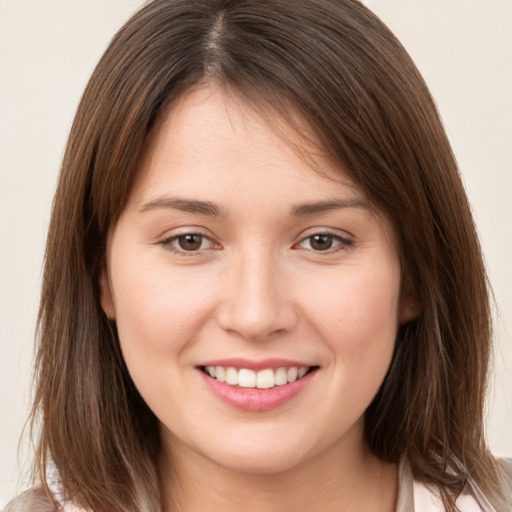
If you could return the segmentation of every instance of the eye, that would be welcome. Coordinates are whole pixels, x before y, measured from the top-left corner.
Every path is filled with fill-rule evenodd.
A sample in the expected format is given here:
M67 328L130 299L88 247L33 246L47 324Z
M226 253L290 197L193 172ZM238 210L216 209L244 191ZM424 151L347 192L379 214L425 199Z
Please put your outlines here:
M334 249L352 246L352 241L330 233L318 233L307 237L300 242L299 246L302 248L312 250L316 252L326 252L332 249Z
M211 239L204 235L197 233L187 233L175 236L162 241L163 246L172 251L179 253L190 253L209 250L210 249L216 248L216 244Z

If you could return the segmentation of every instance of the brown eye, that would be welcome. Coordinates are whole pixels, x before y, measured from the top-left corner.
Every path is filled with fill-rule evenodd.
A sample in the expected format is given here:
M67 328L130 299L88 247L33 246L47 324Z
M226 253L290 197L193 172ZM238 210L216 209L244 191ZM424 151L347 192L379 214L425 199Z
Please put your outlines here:
M218 250L222 248L219 244L207 236L200 233L192 233L185 233L167 238L158 243L164 247L164 248L179 256L198 256L203 255L213 250Z
M176 239L179 248L185 251L196 251L200 249L203 243L205 237L201 235L197 234L185 234L187 235L178 236Z
M327 232L321 233L321 232L306 237L295 247L319 253L323 252L330 254L342 250L348 249L352 247L354 242L348 238L342 237L336 234Z
M325 234L317 234L309 237L310 243L311 248L316 251L324 251L329 249L332 247L334 239L333 235Z

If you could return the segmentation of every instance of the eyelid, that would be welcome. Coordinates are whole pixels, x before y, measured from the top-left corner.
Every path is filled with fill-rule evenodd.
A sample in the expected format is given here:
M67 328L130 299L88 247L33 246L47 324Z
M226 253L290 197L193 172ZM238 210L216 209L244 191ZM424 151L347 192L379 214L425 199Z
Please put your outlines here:
M222 249L222 246L210 235L206 234L199 228L187 228L180 232L174 233L168 236L165 236L158 241L158 245L162 245L168 251L181 256L199 256L214 250ZM355 244L352 235L343 235L338 231L331 229L324 229L319 228L310 230L308 234L302 233L300 239L292 247L292 249L304 249L311 252L319 254L329 254L341 250L350 248ZM179 239L188 235L200 236L202 240L210 242L209 247L195 250L188 250L180 248L173 244ZM333 247L323 250L318 250L311 248L301 247L307 240L319 235L330 236L336 242Z
M172 253L182 256L196 256L203 255L213 250L219 250L222 246L217 242L216 242L212 236L207 235L199 229L190 229L184 230L181 232L172 234L172 235L164 237L158 241L158 244L163 246L167 250ZM188 235L201 236L203 240L207 240L214 246L209 248L188 251L175 246L172 244L180 238Z
M306 235L302 235L300 240L295 244L294 244L293 248L297 248L309 239L313 238L315 236L320 235L329 236L339 243L335 246L322 251L323 250L316 250L312 248L309 249L305 248L307 250L315 253L322 254L327 254L335 252L338 250L350 248L354 245L354 239L349 236L344 236L337 232L330 229L315 229L315 230Z

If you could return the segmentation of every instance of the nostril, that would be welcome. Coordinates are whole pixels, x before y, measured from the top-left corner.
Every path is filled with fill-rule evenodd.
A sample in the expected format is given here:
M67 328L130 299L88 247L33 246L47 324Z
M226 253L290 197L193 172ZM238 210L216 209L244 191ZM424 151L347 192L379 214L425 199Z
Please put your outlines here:
M297 316L292 304L285 300L278 298L274 300L270 299L265 301L260 300L256 297L250 297L246 296L242 298L236 298L231 301L224 303L218 311L218 322L221 328L226 331L231 333L235 333L244 339L254 341L266 340L270 337L288 332L297 324Z

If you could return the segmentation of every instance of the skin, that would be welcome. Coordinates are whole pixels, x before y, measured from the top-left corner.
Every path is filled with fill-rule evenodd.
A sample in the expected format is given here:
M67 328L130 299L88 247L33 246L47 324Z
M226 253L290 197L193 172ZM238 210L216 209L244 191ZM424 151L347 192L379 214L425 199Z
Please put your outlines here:
M107 265L101 283L103 310L117 323L122 351L136 387L160 421L163 444L160 472L164 511L174 510L173 501L183 511L216 510L241 510L250 501L252 511L320 510L325 511L394 511L397 483L396 468L373 457L363 443L363 415L382 382L391 361L398 325L411 319L410 300L402 291L400 264L391 229L386 220L370 209L362 191L340 170L319 154L313 155L319 174L246 104L212 85L191 91L176 101L151 134L139 166L138 178L123 213L109 235ZM204 361L237 356L252 360L278 357L320 366L303 391L281 406L268 411L246 412L224 403L207 388L198 366ZM185 233L201 234L199 249L186 251L179 247ZM312 235L328 233L327 242L319 250ZM206 202L218 212L198 210L197 203L186 203L181 200ZM297 213L297 206L322 203L324 208L303 208ZM338 207L324 207L336 200Z

